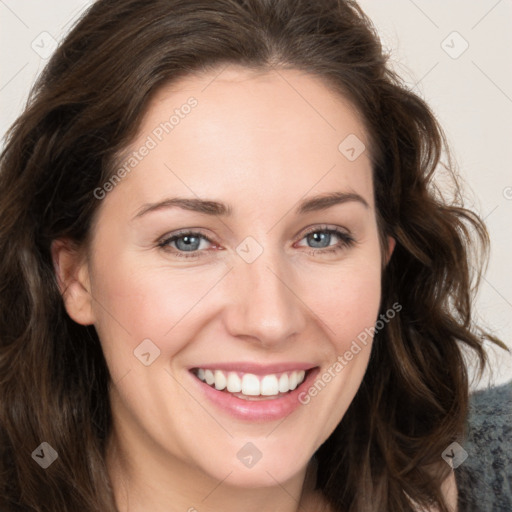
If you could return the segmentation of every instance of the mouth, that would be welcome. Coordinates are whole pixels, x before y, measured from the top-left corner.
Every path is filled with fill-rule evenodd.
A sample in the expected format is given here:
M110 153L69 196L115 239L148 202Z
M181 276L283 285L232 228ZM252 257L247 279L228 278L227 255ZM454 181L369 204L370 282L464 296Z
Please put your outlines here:
M252 421L268 421L282 418L292 412L301 405L299 398L302 392L310 386L319 370L318 366L299 364L295 365L285 365L290 368L283 369L283 365L279 366L263 368L251 365L225 365L221 368L212 366L193 367L189 371L195 382L210 401L217 407L240 419Z
M297 388L306 378L306 370L296 370L289 372L274 373L261 376L251 373L246 373L234 371L226 372L219 369L212 369L197 368L192 370L194 374L198 379L219 391L229 393L241 399L250 400L273 399L283 396Z

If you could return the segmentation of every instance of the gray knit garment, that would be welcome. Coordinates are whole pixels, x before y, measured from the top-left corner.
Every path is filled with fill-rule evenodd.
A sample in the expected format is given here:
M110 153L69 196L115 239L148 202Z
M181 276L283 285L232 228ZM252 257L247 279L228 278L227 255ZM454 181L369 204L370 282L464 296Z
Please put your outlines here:
M468 455L466 460L454 470L459 494L458 506L460 512L512 512L512 380L508 384L477 391L471 395L466 436L461 444Z

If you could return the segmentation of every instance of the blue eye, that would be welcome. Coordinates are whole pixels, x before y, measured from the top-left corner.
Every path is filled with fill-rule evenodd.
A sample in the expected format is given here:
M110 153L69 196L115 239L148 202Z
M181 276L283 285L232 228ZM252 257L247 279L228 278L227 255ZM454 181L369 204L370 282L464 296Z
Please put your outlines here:
M323 229L313 228L304 236L309 242L314 244L309 248L314 249L319 249L319 251L314 251L309 254L315 254L318 252L326 253L327 252L336 252L344 248L352 246L355 242L352 236L345 232L338 229L324 228ZM339 239L338 243L334 245L330 244L333 236Z
M207 237L200 233L196 232L185 231L174 235L161 241L158 246L166 250L170 248L175 255L179 257L191 258L195 258L199 256L197 252L201 245L201 241L205 240L210 243L212 242ZM169 246L174 243L176 247Z
M300 240L306 239L308 243L314 244L308 247L314 250L307 253L311 255L330 253L337 252L352 246L355 242L354 238L346 232L339 229L314 227L304 234ZM159 247L177 257L190 258L197 258L205 255L206 249L201 247L201 242L213 243L210 239L200 232L186 231L182 231L161 240L158 244ZM331 245L333 236L339 240L335 245Z

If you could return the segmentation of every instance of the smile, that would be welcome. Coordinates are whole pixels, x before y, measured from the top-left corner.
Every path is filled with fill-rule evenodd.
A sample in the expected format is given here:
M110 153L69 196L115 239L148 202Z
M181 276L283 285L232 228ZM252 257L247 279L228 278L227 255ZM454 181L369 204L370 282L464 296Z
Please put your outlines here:
M227 372L217 369L214 370L199 368L195 373L200 380L220 391L226 390L227 392L237 394L241 398L263 396L268 397L286 393L295 389L304 381L306 372L303 370L297 370L289 372L283 372L279 374L270 374L259 376L251 373L235 372L233 371Z
M320 367L309 364L292 363L263 366L250 363L227 364L207 366L203 365L189 369L189 374L203 395L212 406L238 419L253 422L264 422L282 419L304 405L299 400L300 393L311 386L320 370Z

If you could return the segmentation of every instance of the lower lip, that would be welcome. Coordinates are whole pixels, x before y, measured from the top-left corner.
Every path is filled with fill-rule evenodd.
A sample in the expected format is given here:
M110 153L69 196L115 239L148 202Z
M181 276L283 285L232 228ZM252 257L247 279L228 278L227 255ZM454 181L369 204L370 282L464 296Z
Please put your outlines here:
M236 418L253 422L262 422L278 420L287 416L303 404L299 400L299 396L310 387L319 372L318 367L308 371L305 379L295 390L291 391L279 398L271 398L267 400L261 399L256 401L246 400L234 396L228 392L220 391L200 380L195 375L191 373L193 379L207 398L216 406Z

